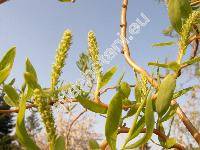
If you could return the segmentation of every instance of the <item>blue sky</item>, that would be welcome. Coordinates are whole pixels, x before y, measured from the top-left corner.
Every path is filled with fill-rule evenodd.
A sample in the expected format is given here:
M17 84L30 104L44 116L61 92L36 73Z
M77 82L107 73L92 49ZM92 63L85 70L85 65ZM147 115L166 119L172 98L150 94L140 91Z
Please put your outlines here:
M118 37L121 6L120 2L104 0L99 1L97 0L79 0L73 4L66 4L60 3L55 0L48 1L43 0L43 1L36 0L32 1L22 0L16 0L4 4L0 6L0 54L2 55L10 46L17 46L17 55L13 72L13 76L17 77L17 83L22 83L22 74L24 70L25 57L29 57L31 61L37 70L40 81L43 86L48 86L50 77L51 65L54 60L54 54L62 34L65 29L70 29L73 33L73 43L67 60L67 64L64 70L63 77L66 81L75 81L80 76L75 64L79 54L87 50L87 35L88 31L93 30L96 34L100 49L102 54ZM143 12L151 21L146 27L142 28L140 34L138 34L130 44L130 50L131 48L133 58L142 66L147 67L145 64L150 61L153 61L158 59L163 60L161 56L165 57L166 56L172 59L175 58L176 50L170 47L161 49L157 48L152 48L151 43L162 41L167 41L169 38L163 38L161 31L169 25L167 17L167 12L165 7L156 1L152 0L148 1L143 0L139 1L129 1L128 18L128 23L135 22L136 18L140 17L140 13ZM121 67L125 70L130 71L130 67L125 67L125 62L122 55L118 55L109 65L105 65L104 69L114 65Z
M100 49L100 53L103 53L118 37L121 7L121 1L109 0L77 0L77 2L72 4L68 3L64 4L54 0L14 0L1 5L0 6L0 57L8 49L13 46L17 46L17 55L14 68L12 73L12 77L17 77L16 81L18 88L22 82L23 78L24 65L26 57L29 57L32 63L35 67L38 73L40 83L44 86L49 86L51 66L54 60L55 51L57 47L62 34L65 29L70 29L73 34L73 41L62 77L66 81L76 81L80 76L80 75L75 63L80 53L87 50L87 35L88 31L93 30L96 34ZM128 24L135 22L136 18L140 17L140 13L142 12L150 19L150 23L141 30L140 34L134 37L134 40L130 42L130 49L133 57L139 65L150 71L147 62L159 60L163 62L166 56L171 60L175 59L177 54L176 47L156 48L151 47L152 43L159 42L168 41L172 39L163 36L161 32L164 28L168 27L169 23L165 6L160 4L154 0L130 1L128 11ZM113 79L117 79L122 71L126 71L126 80L134 84L134 79L132 71L126 64L122 55L118 55L111 61L109 65L105 65L104 70L112 66L118 66L118 73ZM100 127L103 131L102 125L103 123L101 119L99 119L100 125L96 128ZM109 97L105 97L105 101L106 103Z

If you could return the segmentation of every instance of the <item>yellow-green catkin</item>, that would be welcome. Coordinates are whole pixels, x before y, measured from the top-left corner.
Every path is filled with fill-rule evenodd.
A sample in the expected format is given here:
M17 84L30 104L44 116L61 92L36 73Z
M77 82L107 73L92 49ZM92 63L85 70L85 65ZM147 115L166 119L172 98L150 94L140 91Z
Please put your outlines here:
M47 98L43 98L42 95L42 91L39 89L35 89L34 92L34 103L37 107L42 119L45 126L47 135L48 141L50 144L50 149L52 150L55 143L56 135L55 123L54 120L51 107L48 102Z
M88 52L93 63L93 68L96 75L97 81L97 85L95 93L94 92L95 101L99 102L99 92L100 88L99 90L101 80L101 76L102 72L101 71L101 67L99 57L99 50L96 38L94 32L90 31L88 34Z
M186 49L188 45L188 41L190 34L190 32L193 26L194 25L198 23L200 19L200 11L193 11L190 15L188 19L185 22L182 27L182 29L180 35L179 47L180 51L179 52L178 63L181 63L181 60L183 56L185 53Z
M95 72L97 75L100 74L101 70L101 66L99 62L99 50L96 38L94 32L90 31L88 34L88 51L93 63L93 66L95 70Z
M64 31L61 41L59 44L59 45L56 51L55 62L52 67L51 80L51 90L55 90L56 85L57 86L59 79L60 76L62 72L62 68L63 68L65 64L65 60L67 56L67 53L70 48L72 39L72 36L71 31L67 30L65 31Z

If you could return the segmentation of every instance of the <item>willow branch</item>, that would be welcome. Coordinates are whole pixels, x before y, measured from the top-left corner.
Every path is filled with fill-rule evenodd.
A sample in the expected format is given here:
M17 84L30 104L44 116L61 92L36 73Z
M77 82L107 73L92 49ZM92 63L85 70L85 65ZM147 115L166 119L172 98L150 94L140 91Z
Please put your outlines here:
M151 85L157 89L158 87L158 83L142 68L137 65L132 59L130 55L130 52L129 47L126 40L127 21L126 17L127 15L128 0L123 0L121 16L120 34L120 38L122 43L122 47L124 55L125 58L127 62L133 69L139 73L145 75L147 79ZM196 128L193 125L187 117L180 107L176 102L175 100L172 100L172 105L176 105L178 106L176 112L183 123L199 145L200 145L200 134Z
M127 24L127 20L126 18L127 14L128 0L123 0L121 16L121 22L120 29L121 27L120 32L121 30L120 35L120 37L122 45L123 53L126 60L129 65L137 72L144 75L145 77L146 75L146 77L149 82L150 83L155 87L157 88L158 86L155 80L142 68L138 66L132 58L131 59L129 47L126 40L126 34Z
M158 130L156 128L155 130L154 128L153 133L158 136L164 141L165 141L169 138L167 136ZM182 145L178 143L177 143L175 144L174 144L172 148L175 148L179 150L185 150L185 147ZM125 127L123 127L118 130L118 134L124 133L128 133L129 132L129 128ZM105 150L105 149L108 145L107 141L105 139L100 146L101 150ZM142 133L146 133L146 128L145 128L140 132Z

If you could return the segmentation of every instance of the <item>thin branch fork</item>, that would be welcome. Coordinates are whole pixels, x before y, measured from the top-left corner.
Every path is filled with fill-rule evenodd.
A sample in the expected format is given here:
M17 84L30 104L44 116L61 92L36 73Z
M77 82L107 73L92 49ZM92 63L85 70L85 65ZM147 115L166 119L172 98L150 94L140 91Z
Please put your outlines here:
M126 20L127 12L128 0L123 0L121 16L120 34L121 41L122 43L122 47L124 55L125 58L128 64L136 71L141 74L145 75L148 81L151 85L157 89L158 87L158 85L156 81L142 68L137 65L132 58L131 58L129 49L128 45L126 41L126 37L127 23L127 18ZM172 105L176 105L178 106L176 112L183 123L199 145L200 145L200 134L199 132L193 125L189 120L185 114L175 100L172 100ZM196 37L194 38L198 38L200 37Z
M69 137L72 127L77 120L88 110L85 110L82 112L77 116L76 117L71 123L69 126L69 128L67 134L67 142L69 142Z
M165 141L169 138L167 136L158 130L156 129L154 129L153 133L159 137L164 141ZM124 133L128 133L129 132L129 128L125 127L123 127L118 130L118 134ZM175 148L179 150L185 150L185 147L182 145L178 143L177 143L171 148ZM101 150L105 150L108 145L107 141L105 139L102 144L100 146ZM142 133L146 133L146 128L145 128L140 132Z

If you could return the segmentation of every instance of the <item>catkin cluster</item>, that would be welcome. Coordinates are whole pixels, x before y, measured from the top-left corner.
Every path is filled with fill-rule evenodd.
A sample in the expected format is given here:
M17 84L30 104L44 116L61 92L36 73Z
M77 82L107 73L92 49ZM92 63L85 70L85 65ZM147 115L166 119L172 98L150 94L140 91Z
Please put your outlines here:
M96 38L94 32L90 31L88 34L88 51L93 63L93 67L94 67L96 75L97 74L99 74L101 69L101 66L99 62L99 50Z
M180 40L179 44L181 49L182 49L184 53L185 53L188 43L188 39L190 35L190 31L191 31L193 25L197 23L198 23L198 22L200 19L200 11L193 11L195 12L191 13L189 17L186 21L182 27L182 32L181 30L180 37L181 37Z
M45 125L46 130L48 139L48 143L49 141L50 145L53 145L55 141L56 135L56 130L54 126L54 120L51 107L48 103L48 102L45 97L44 99L42 96L42 93L40 89L35 89L34 92L34 103L37 107L43 121Z
M59 78L62 72L62 68L63 68L65 64L65 60L67 56L67 53L69 49L71 44L72 36L71 31L67 30L65 32L64 30L63 36L59 45L56 51L55 62L53 65L52 69L51 78L51 89L54 90L56 85L58 84Z

